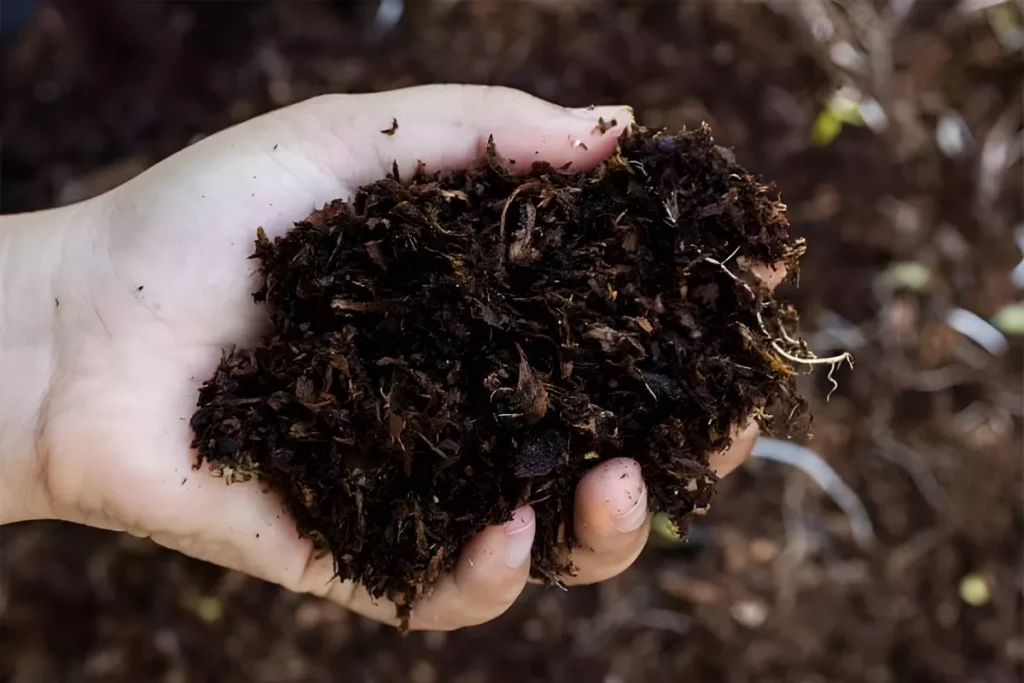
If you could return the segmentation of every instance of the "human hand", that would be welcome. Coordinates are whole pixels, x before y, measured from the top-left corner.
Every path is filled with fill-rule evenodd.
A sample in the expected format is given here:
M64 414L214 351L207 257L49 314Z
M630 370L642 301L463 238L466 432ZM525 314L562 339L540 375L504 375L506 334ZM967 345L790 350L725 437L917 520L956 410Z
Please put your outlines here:
M300 538L277 498L254 483L225 484L204 470L193 470L190 422L200 384L214 373L225 346L252 346L267 327L266 313L251 300L257 286L250 256L257 225L273 239L316 208L390 172L393 161L407 178L421 160L429 171L466 167L481 159L491 133L501 153L526 169L535 159L587 169L609 155L631 115L627 108L566 110L515 91L482 87L432 86L373 95L320 97L265 115L200 141L111 192L57 213L59 226L46 234L45 290L37 310L20 312L45 342L28 386L46 380L40 395L28 478L36 477L46 502L31 513L147 536L167 547L298 590L325 596L371 618L395 624L395 605L371 600L364 588L334 579L332 559L315 555L311 542ZM412 611L411 629L450 629L484 622L505 611L528 580L530 547L535 527L532 508L522 508L506 526L485 529L467 545L455 569ZM651 522L638 463L618 458L595 467L579 485L576 507L578 549L572 555L578 573L564 579L568 585L601 582L628 567L643 549ZM737 431L732 447L711 464L723 476L749 455L758 431L752 426ZM22 230L15 241L24 255L38 239ZM38 258L25 264L11 260L2 267L21 269L23 282ZM619 123L604 135L595 129L599 116ZM0 370L14 358L0 345ZM394 135L383 135L395 118L399 126ZM19 279L4 271L0 286Z

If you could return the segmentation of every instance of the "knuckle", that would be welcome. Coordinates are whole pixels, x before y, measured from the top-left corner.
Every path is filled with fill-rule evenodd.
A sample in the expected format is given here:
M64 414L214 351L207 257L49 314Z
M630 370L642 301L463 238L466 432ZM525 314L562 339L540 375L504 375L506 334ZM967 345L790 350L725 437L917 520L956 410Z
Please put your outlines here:
M492 614L497 616L509 608L519 596L525 584L525 578L517 577L488 585L481 584L466 596L474 613L482 615Z
M533 104L537 99L521 90L505 86L495 85L463 85L464 102L470 112L474 112L484 108L503 110L509 107L520 107L526 105Z
M351 96L344 93L325 93L310 97L299 104L313 108L334 107L349 100Z
M483 623L499 616L509 609L519 596L525 586L527 577L525 572L508 575L493 580L476 583L461 592L464 600L464 613L477 623Z

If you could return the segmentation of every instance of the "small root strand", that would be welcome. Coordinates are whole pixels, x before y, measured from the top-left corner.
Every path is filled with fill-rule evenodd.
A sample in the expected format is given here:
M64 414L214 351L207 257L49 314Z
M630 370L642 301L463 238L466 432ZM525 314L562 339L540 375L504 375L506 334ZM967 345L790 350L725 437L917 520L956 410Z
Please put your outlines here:
M781 346L777 340L771 340L771 346L779 355L793 363L812 366L817 365L830 365L827 377L832 386L826 398L826 402L830 399L832 394L838 389L838 383L833 376L836 369L845 361L853 369L853 356L848 352L824 358L817 357L812 354L802 357L794 355L788 352Z
M834 372L844 361L853 369L853 355L848 352L824 358L820 358L808 351L806 356L798 356L785 350L778 340L769 333L762 315L762 304L757 304L755 311L756 319L761 332L771 340L770 345L781 356L792 363L811 366L818 365L830 365L827 377L831 384L831 388L826 397L826 403L838 388L838 383L834 378ZM709 257L703 257L703 261L719 267L725 273L751 295L756 302L759 298L751 286L745 282L726 267L725 263L731 260L740 251L738 246L731 254L722 261ZM782 340L794 347L804 347L803 343L793 338L780 323L779 328Z

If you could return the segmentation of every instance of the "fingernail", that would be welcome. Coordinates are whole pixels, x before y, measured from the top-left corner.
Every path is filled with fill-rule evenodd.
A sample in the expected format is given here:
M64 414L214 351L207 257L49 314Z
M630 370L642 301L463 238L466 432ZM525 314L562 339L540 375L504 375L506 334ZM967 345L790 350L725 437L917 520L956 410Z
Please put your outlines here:
M645 485L631 507L623 513L619 514L613 514L612 520L614 525L617 530L623 533L630 533L637 530L644 524L648 512L647 507L648 503L646 486Z
M631 107L623 105L607 105L603 106L594 106L567 110L577 117L597 124L600 118L609 124L614 120L616 125L625 125L633 121L634 115Z
M506 562L507 566L514 569L523 566L531 556L532 548L535 532L535 514L532 508L524 507L515 511L513 519L504 525L506 536Z

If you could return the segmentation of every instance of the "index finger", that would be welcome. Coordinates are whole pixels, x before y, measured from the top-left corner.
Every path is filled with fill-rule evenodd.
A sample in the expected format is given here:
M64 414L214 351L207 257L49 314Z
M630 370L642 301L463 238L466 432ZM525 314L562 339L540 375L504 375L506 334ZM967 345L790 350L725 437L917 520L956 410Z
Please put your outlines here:
M483 159L491 136L499 152L513 165L527 170L534 161L543 161L555 166L570 164L575 171L589 169L613 153L620 133L634 121L631 108L623 106L565 108L512 88L459 85L429 85L369 95L330 95L303 103L304 113L328 133L324 151L333 169L353 188L383 178L396 164L400 174L406 178L422 166L429 172L469 168Z

